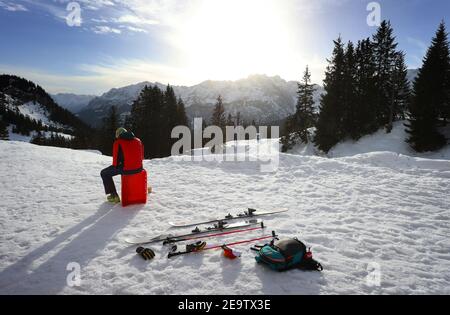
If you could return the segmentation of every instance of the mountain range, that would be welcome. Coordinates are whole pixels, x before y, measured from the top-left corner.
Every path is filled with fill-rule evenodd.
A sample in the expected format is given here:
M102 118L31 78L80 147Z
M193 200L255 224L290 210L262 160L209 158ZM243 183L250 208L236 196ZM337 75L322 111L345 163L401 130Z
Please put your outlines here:
M191 122L194 117L201 117L209 121L214 106L219 95L222 96L226 114L230 113L234 116L239 112L242 119L249 122L253 120L257 123L262 124L282 120L295 111L297 87L297 82L284 80L278 76L252 75L245 79L234 81L206 81L193 86L173 86L177 97L181 97L185 104L188 117ZM76 113L82 120L93 126L99 126L113 104L117 108L119 113L123 116L129 113L133 102L146 85L155 85L164 90L166 86L160 83L147 81L119 88L114 88L100 96L94 98L81 110ZM316 84L315 100L317 104L323 89Z
M209 122L218 95L222 96L226 113L231 113L234 117L239 112L242 120L249 122L254 121L258 124L280 125L285 118L295 112L298 85L297 81L287 81L278 76L252 75L247 78L235 81L213 81L209 80L193 86L173 86L176 96L182 98L186 107L186 112L190 122L195 117L201 117ZM51 99L46 98L45 103L55 103L65 109L73 113L84 122L92 126L97 127L101 125L103 119L114 104L122 118L129 114L132 104L146 85L151 86L155 85L164 90L166 85L156 82L145 81L135 84L112 89L100 96L63 93L51 95ZM320 96L324 91L321 86L315 84L315 90L314 99L318 111L320 101ZM412 82L418 73L418 69L410 69L408 73L408 79ZM25 104L30 97L24 98L17 103Z
M54 101L64 108L70 111L75 114L82 110L84 108L88 105L90 101L96 97L95 95L81 95L70 93L59 93L57 94L52 94L51 96Z

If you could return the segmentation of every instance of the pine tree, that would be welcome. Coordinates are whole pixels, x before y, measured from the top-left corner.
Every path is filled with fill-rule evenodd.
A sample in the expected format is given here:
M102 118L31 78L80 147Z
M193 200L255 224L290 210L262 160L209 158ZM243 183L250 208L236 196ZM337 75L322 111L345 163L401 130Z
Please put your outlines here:
M178 125L184 126L188 126L188 119L186 113L185 106L183 100L180 98L179 97L177 104L177 117L178 115L177 121Z
M355 91L356 103L354 115L355 123L355 134L351 135L354 140L358 140L361 136L375 132L378 128L376 120L376 98L377 92L375 83L376 75L376 66L373 53L372 54L373 46L372 41L368 38L358 42L355 53L356 69L356 89Z
M151 158L162 157L167 156L167 142L168 118L164 114L168 112L164 110L164 93L156 86L150 87L146 86L141 92L137 100L133 103L131 113L131 122L135 135L139 137L145 146L145 158Z
M222 143L226 142L225 141L227 120L225 115L225 111L222 98L220 94L217 99L217 101L212 114L211 123L212 126L220 127L222 130ZM214 153L215 151L215 147L212 147L210 152Z
M131 112L127 123L131 125L131 128L135 135L139 137L143 143L145 147L145 152L146 158L148 153L152 148L147 147L147 133L148 131L147 126L148 122L146 120L148 117L148 108L147 104L150 97L151 89L149 86L145 86L142 90L137 99L133 103L131 108Z
M36 135L32 138L30 142L37 145L45 145L46 141L45 137L41 131L38 131Z
M119 125L119 117L115 106L111 106L108 116L104 118L103 123L102 131L101 132L102 134L100 148L103 154L112 155L112 145L114 141L115 137L115 133ZM51 136L51 141L55 140L53 132Z
M394 65L393 74L391 78L392 89L393 93L390 105L389 118L387 129L388 133L392 130L393 126L393 121L399 120L405 118L405 112L408 106L410 99L411 93L410 88L410 84L407 78L407 67L405 63L405 54L402 52L398 52L395 59Z
M142 90L139 96L133 103L130 116L126 120L126 124L131 126L133 131L141 140L145 147L145 158L157 158L170 156L171 152L171 148L176 139L171 139L171 134L174 127L181 125L189 126L184 103L181 98L177 98L172 87L169 84L164 92L156 86L151 87L147 86Z
M287 117L283 127L283 135L280 140L281 144L281 150L282 152L286 152L294 147L294 145L298 143L300 141L298 136L294 131L297 127L297 123L296 116L295 114Z
M311 74L307 65L301 83L298 83L297 99L296 111L293 116L288 118L285 125L284 130L285 135L281 139L282 147L282 151L285 152L293 147L298 142L308 143L308 129L315 125L314 102L313 96L315 88L311 83Z
M176 96L173 88L169 85L168 85L164 94L164 109L163 116L165 116L169 129L171 129L178 125L178 100Z
M241 113L239 112L237 112L236 117L236 126L240 126L242 122L241 119Z
M441 39L440 57L440 61L442 66L441 73L438 81L442 86L443 91L439 95L439 99L438 103L440 103L439 110L439 115L443 122L443 126L447 124L447 121L450 117L450 52L448 36L446 29L445 23L446 22L442 21L439 27L437 37Z
M179 124L178 107L178 101L176 97L175 93L172 87L168 85L165 92L163 96L163 109L161 117L163 125L161 130L163 139L166 139L166 141L162 142L162 156L170 156L171 152L171 146L175 143L176 139L171 139L171 131Z
M445 137L438 132L439 118L443 113L443 109L449 104L450 98L449 92L450 78L449 74L450 68L450 61L449 44L444 22L442 22L439 27L425 56L422 67L420 68L414 84L413 96L409 109L407 131L410 135L407 141L413 149L419 152L433 151L441 148L446 142Z
M228 126L234 126L234 123L233 118L230 112L227 117L226 124Z
M341 128L343 132L342 137L350 137L354 139L358 139L358 132L359 128L356 113L358 104L357 101L357 70L356 55L354 46L352 42L348 42L345 51L344 57L343 86L343 103L341 104L342 112L342 126Z
M211 124L219 127L223 129L224 129L226 125L225 108L224 110L223 100L221 96L219 95L217 99L217 101L213 111L211 122Z
M132 119L131 115L129 115L125 116L125 117L123 125L125 129L129 130L133 130L133 126Z
M393 34L393 29L390 22L384 20L373 37L373 44L374 58L376 65L376 75L375 84L377 89L376 104L376 120L378 127L385 127L389 133L392 128L392 122L398 117L404 114L395 111L400 109L397 105L404 103L405 93L407 94L407 90L405 90L406 74L405 69L402 69L404 64L404 57L403 53L397 50L396 38Z
M9 140L9 133L8 131L6 122L3 120L3 116L1 114L0 117L0 140Z
M326 70L324 84L324 89L326 93L322 95L321 102L320 112L316 128L316 135L314 141L320 150L327 152L336 144L343 139L344 134L344 130L342 129L343 111L342 105L345 98L344 85L345 53L341 37L339 37L334 43L334 47L332 59L328 61L329 64Z
M314 126L315 122L314 105L314 101L313 96L315 88L311 83L311 74L307 65L302 82L298 84L298 89L297 96L298 96L295 115L297 124L300 128L298 129L300 138L304 143L308 143L308 134L307 130Z
M0 92L0 140L9 140L9 133L7 129L8 125L8 124L5 117L6 111L6 102L4 94Z

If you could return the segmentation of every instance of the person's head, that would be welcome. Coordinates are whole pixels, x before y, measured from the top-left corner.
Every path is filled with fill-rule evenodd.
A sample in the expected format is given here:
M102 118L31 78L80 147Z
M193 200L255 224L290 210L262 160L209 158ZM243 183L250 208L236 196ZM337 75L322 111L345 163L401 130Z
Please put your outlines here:
M116 134L115 135L117 140L123 133L125 133L128 131L125 128L121 127L120 127L116 130Z

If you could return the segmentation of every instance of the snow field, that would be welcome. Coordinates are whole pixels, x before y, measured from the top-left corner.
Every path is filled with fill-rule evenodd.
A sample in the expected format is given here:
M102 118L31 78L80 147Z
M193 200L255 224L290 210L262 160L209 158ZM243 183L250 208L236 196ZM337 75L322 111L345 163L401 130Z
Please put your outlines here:
M187 162L169 158L144 161L154 193L150 195L148 204L124 208L105 203L99 171L111 163L111 158L88 152L36 146L25 143L0 141L0 227L0 293L53 294L277 294L449 294L450 268L450 195L450 161L416 158L389 152L364 153L355 156L331 159L316 156L280 155L278 172L262 173L258 162ZM213 244L270 234L273 229L282 237L298 237L311 247L315 257L326 268L322 273L296 271L278 273L256 264L248 244L235 247L244 253L241 258L233 261L223 258L219 250L166 259L167 249L158 244L149 246L155 250L157 257L148 263L135 254L135 246L129 246L123 241L126 237L153 236L163 233L184 233L191 229L169 229L167 222L185 219L199 220L242 211L247 207L265 210L288 207L290 212L263 218L268 228L263 232L247 233L209 241ZM81 265L81 286L67 286L67 265L71 261ZM372 265L380 267L380 286L369 282Z

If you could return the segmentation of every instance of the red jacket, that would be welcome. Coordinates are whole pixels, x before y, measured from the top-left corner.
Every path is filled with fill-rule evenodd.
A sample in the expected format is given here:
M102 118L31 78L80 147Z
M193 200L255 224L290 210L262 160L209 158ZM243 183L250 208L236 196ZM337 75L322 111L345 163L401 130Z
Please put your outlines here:
M132 171L139 170L143 168L144 149L143 145L139 139L135 137L121 137L115 141L113 145L113 166L117 167L123 167L123 171Z

